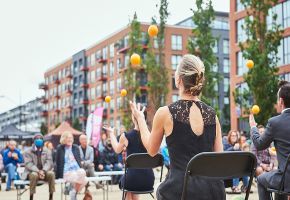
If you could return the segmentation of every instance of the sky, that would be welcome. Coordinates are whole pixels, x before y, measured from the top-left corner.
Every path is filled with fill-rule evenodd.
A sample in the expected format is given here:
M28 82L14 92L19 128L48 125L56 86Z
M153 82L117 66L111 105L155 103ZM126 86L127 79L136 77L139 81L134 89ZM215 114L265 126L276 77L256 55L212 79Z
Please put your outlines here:
M37 97L44 95L43 91L38 89L38 84L44 81L44 72L49 68L67 59L80 50L85 49L89 47L110 34L127 25L132 16L136 11L139 21L150 22L152 16L158 16L158 9L156 6L160 0L45 0L18 0L0 0L0 113L32 100ZM195 0L169 0L169 9L170 15L168 19L168 24L174 24L192 15L191 8L194 8ZM215 10L229 12L229 0L213 0L213 5Z

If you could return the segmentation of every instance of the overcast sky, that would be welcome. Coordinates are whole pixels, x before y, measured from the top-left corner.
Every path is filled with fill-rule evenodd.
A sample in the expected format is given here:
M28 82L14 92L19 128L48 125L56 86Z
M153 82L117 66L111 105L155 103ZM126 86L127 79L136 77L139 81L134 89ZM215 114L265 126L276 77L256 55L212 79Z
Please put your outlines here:
M136 10L139 21L150 22L152 16L157 15L158 10L155 6L160 0L45 0L0 0L0 96L5 96L0 98L0 113L8 110L22 103L23 104L45 93L38 89L38 84L44 80L44 72L50 67L65 60L75 53L90 46L96 42L126 25ZM190 8L194 7L195 0L169 0L169 8L170 16L168 20L168 24L174 24L192 15ZM217 11L229 11L229 0L213 0L214 9Z

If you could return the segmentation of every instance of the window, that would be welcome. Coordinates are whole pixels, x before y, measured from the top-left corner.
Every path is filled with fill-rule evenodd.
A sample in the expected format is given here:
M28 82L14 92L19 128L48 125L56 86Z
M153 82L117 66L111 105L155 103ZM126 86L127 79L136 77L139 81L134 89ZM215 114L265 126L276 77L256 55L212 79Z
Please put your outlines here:
M121 97L119 97L116 99L116 103L117 109L120 109L121 107Z
M224 17L216 17L215 21L214 19L213 21L211 25L210 24L211 28L215 29L228 30L229 30L229 24L228 20L229 22L228 18Z
M109 48L110 48L110 58L113 58L114 56L114 44L115 43L111 44Z
M114 74L114 67L113 62L110 62L110 76L112 77Z
M228 78L227 78L222 79L224 80L224 92L228 92L230 83L230 79Z
M245 24L245 20L244 18L239 20L238 20L236 24L237 36L236 40L237 42L241 42L245 41L247 37L246 36L246 31L242 28L242 24L243 25Z
M94 66L95 64L96 58L95 57L95 53L93 53L92 55L91 53L90 60L90 66Z
M273 7L269 9L268 14L266 19L267 25L267 29L269 30L273 28L274 23L273 18L275 14L277 17L276 21L275 19L275 24L281 24L279 25L283 26L282 11L282 4L278 4Z
M107 59L107 55L108 49L109 48L105 47L102 49L102 57L103 59Z
M229 54L229 40L228 39L224 39L223 42L223 53L225 54Z
M99 79L101 76L101 68L97 68L96 71L96 79Z
M95 89L93 88L90 89L90 93L91 95L90 96L93 101L95 98Z
M224 97L224 104L227 105L229 104L229 97Z
M218 53L218 40L215 40L214 46L212 50L213 50L213 53Z
M285 28L290 27L290 1L285 1L283 4L283 27Z
M117 90L121 90L122 88L122 84L120 76L117 80Z
M104 90L102 90L105 94L107 91L107 84L105 83L103 83L103 88L102 89Z
M91 72L90 73L90 82L93 82L91 83L95 82L95 72L93 71Z
M110 83L110 95L113 95L114 93L114 80L111 80Z
M96 96L99 97L101 96L101 85L98 85L96 88Z
M213 72L218 72L219 70L219 59L217 56L216 61L216 62L212 67Z
M107 75L107 65L105 63L102 68L102 73L103 75Z
M121 63L121 59L119 57L117 60L117 67L119 71L122 67ZM129 61L129 57L127 54L125 57L125 61L126 63L126 58L127 56Z
M172 102L175 102L179 100L179 96L174 94L173 96L172 94Z
M290 36L287 36L289 37L285 37L283 40L283 44L284 42L283 46L284 46L283 50L284 64L290 64Z
M215 78L213 78L214 86L214 91L218 92L218 85L219 87L217 79Z
M180 35L172 35L171 38L171 44L172 50L182 50L182 36Z
M73 65L74 67L74 73L77 73L78 69L78 66L76 60Z
M245 64L246 62L243 56L242 57L242 52L239 52L235 55L237 55L237 60L236 58L237 62L237 75L241 76L242 75L248 71L248 69Z
M236 11L241 11L245 9L245 8L241 2L240 0L236 0Z
M223 72L226 73L230 73L229 59L228 58L224 58L223 61Z
M79 66L82 67L83 65L83 59L79 59Z
M174 90L178 89L177 88L175 84L175 79L176 78L172 77L172 89Z
M173 70L176 70L178 65L180 62L182 58L182 56L180 55L172 55L171 58L171 65Z

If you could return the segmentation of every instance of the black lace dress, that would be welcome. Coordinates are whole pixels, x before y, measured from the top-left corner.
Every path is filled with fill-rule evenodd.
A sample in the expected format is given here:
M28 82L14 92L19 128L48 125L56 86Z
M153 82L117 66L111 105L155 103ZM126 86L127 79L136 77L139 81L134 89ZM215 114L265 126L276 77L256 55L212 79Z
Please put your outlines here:
M216 133L216 127L215 112L211 107L200 101L197 102L188 100L180 100L168 106L173 120L173 129L171 134L165 139L168 147L170 159L170 170L164 182L159 187L157 191L157 196L158 200L180 200L182 192L184 177L187 164L192 157L201 152L212 152L214 149L214 144ZM225 200L226 198L223 181L215 180L203 177L194 177L189 179L187 198L191 200ZM194 102L201 111L204 123L204 130L203 134L199 136L195 135L190 126L189 118L190 108Z

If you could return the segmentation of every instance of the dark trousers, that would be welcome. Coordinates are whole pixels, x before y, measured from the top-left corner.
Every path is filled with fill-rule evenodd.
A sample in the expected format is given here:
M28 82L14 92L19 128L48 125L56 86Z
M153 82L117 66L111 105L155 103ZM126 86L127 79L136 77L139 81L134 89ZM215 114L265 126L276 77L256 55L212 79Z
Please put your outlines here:
M271 183L269 183L267 179L273 174L265 173L264 173L257 177L258 185L258 191L259 199L262 200L271 200L270 196L270 192L267 191L267 188L276 188L279 186L277 185L271 185ZM286 200L288 199L287 196L275 195L275 200Z

